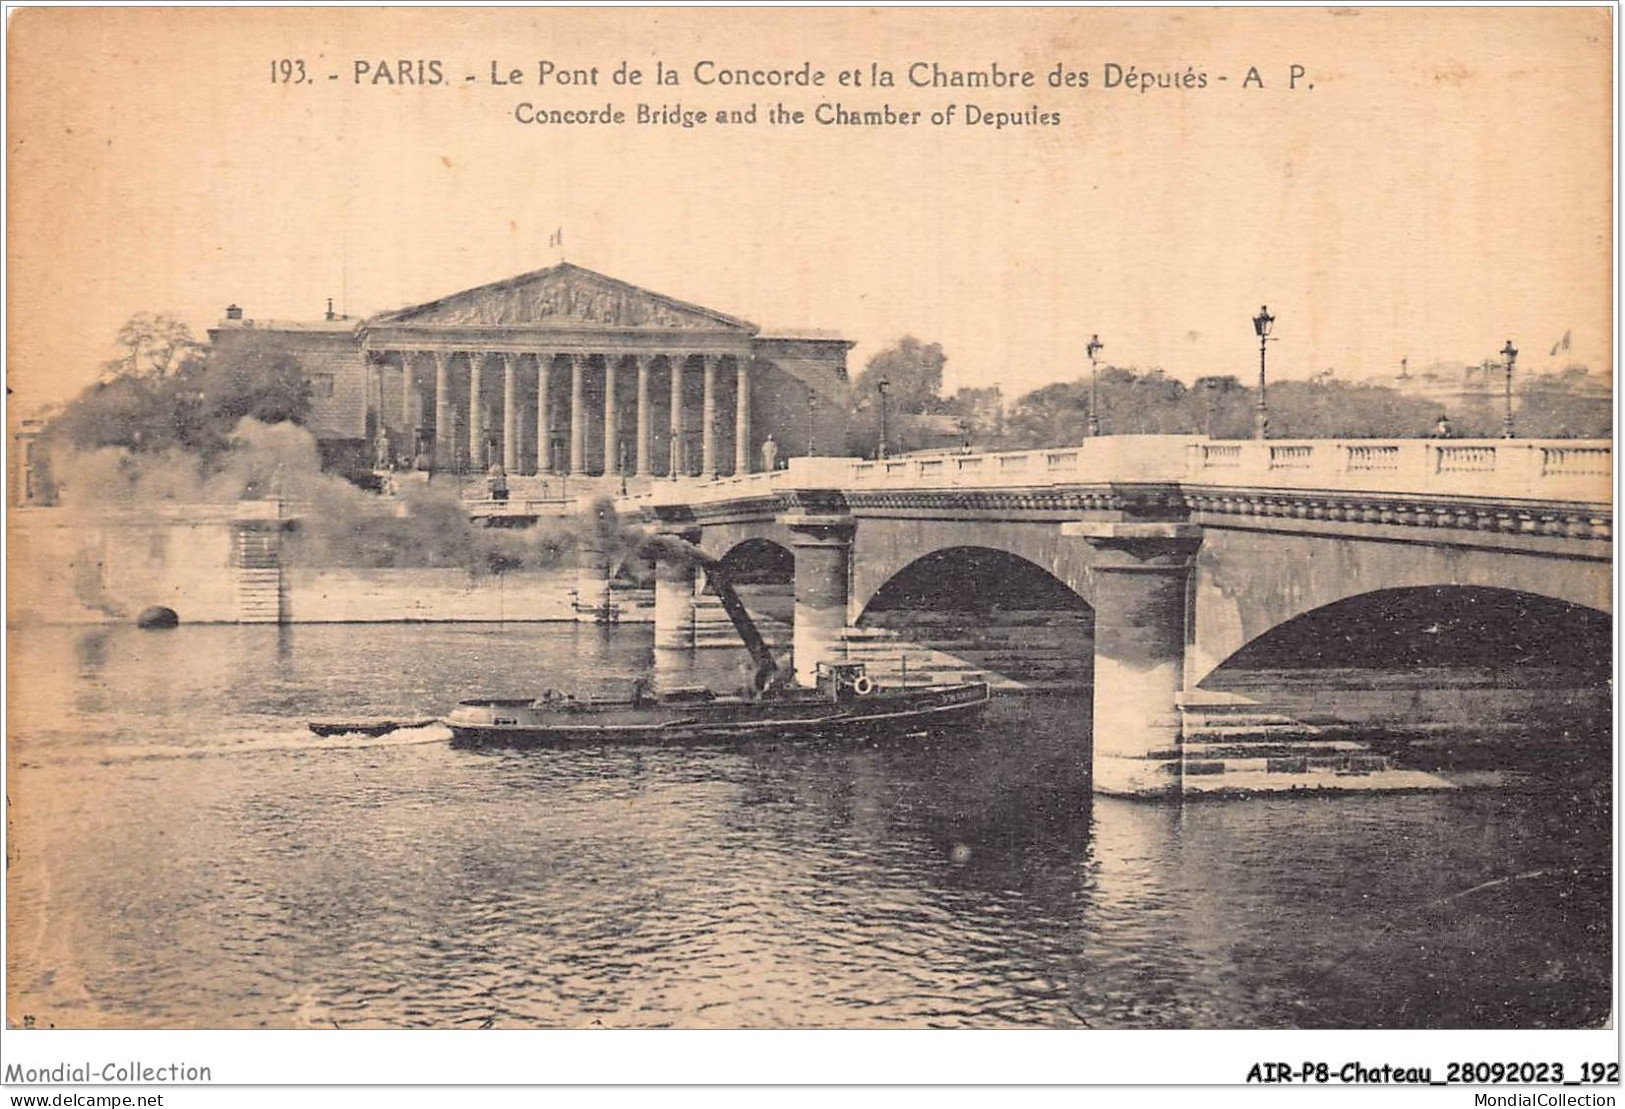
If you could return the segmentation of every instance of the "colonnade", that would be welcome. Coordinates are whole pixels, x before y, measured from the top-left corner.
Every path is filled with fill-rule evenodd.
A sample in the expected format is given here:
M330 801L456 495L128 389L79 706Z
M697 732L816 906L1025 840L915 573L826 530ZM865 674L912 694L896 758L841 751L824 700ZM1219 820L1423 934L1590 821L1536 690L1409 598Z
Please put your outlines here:
M464 459L479 469L499 461L508 473L566 474L619 473L644 477L695 474L710 478L726 472L719 454L719 402L725 399L718 378L725 362L733 363L733 473L751 470L750 361L749 354L685 353L564 353L442 350L391 351L401 387L398 413L384 411L382 381L379 390L379 426L387 429L398 452L429 450L433 466L444 469ZM652 399L656 375L662 372L669 392L667 448L657 460ZM487 368L500 368L502 387L489 412L485 400ZM696 367L701 386L699 425L693 428L689 394ZM432 409L422 393L432 379ZM691 439L698 433L698 458Z

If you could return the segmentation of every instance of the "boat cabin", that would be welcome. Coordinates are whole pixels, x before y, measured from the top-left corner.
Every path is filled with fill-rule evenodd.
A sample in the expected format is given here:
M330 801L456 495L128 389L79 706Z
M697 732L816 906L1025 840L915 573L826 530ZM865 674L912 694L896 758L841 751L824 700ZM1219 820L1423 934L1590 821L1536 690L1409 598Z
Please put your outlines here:
M864 663L846 662L833 663L820 662L817 667L817 689L832 701L839 702L870 695L876 688L874 681L866 675Z

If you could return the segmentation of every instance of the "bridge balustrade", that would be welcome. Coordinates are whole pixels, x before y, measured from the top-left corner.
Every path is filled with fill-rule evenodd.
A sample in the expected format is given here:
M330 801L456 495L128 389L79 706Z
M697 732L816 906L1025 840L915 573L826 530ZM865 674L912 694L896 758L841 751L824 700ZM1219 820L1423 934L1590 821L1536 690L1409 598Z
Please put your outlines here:
M1182 484L1467 496L1603 503L1611 501L1612 445L1606 441L1452 440L1339 441L1317 440L1257 443L1201 444L1191 451L1190 470Z
M1611 502L1612 444L1604 440L1320 440L1212 441L1197 436L1100 436L1075 447L1009 452L902 456L880 460L796 458L784 470L704 481L659 482L647 493L622 499L626 509L655 504L711 503L743 499L789 489L1027 488L1102 483L1155 482L1196 486L1487 497L1604 504Z

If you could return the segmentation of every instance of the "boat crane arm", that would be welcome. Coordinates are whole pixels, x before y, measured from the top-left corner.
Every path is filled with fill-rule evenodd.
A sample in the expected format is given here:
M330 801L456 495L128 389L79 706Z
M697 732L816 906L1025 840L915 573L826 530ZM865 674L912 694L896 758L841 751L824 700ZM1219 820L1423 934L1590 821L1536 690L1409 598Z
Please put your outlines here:
M720 561L710 556L695 544L675 537L665 537L660 545L670 551L674 548L700 566L756 666L752 688L759 693L779 683L784 677L759 631L732 585L731 579Z
M780 678L780 672L771 652L734 588L730 578L720 561L707 557L700 563L708 581L741 638L755 665L753 688L756 692L766 691Z

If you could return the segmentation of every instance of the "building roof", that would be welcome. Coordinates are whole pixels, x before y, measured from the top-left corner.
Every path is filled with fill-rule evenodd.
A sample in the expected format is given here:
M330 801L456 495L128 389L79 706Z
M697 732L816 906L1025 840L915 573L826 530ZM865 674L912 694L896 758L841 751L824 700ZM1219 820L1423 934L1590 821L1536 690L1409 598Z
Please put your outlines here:
M330 320L227 319L219 321L209 331L245 330L320 333L350 333L356 331L361 322L352 318L337 318Z

